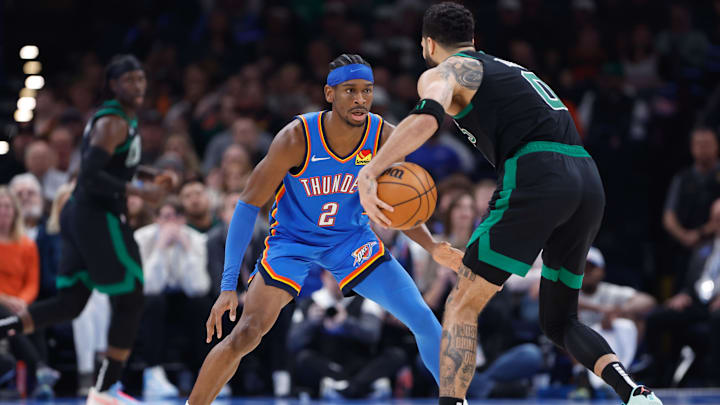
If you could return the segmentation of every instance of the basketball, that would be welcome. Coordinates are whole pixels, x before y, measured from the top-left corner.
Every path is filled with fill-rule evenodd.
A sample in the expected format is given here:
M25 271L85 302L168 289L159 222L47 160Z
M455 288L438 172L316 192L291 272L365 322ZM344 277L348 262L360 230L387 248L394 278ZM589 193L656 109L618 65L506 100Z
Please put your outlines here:
M400 162L392 165L377 179L378 187L378 197L383 201L394 207L394 212L382 211L392 223L391 227L400 230L411 229L420 225L428 220L434 212L437 199L437 191L434 181L428 172L419 165L408 162Z

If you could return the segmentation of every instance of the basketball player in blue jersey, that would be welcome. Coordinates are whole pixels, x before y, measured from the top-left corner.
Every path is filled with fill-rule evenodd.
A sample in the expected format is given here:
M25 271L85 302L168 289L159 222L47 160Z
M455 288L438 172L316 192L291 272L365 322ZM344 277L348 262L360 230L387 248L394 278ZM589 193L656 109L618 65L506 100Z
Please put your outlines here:
M215 329L219 339L222 335L222 315L229 310L231 320L235 319L238 304L236 290L239 269L260 207L274 195L275 201L270 214L270 229L263 252L251 276L245 305L239 321L230 334L208 354L188 401L192 405L209 404L235 372L242 358L256 347L275 322L280 310L297 296L309 271L313 268L321 268L332 272L344 294L353 290L362 296L375 301L408 326L415 336L422 359L437 381L441 330L440 324L425 303L410 276L388 252L381 241L371 230L357 196L357 173L377 152L394 128L380 117L369 112L373 96L373 75L369 64L357 55L341 55L331 63L325 91L326 100L332 104L332 110L300 115L277 134L266 156L253 171L234 213L228 233L221 294L214 305L207 323L207 342L211 341ZM463 253L444 242L435 242L424 225L405 233L425 248L443 266L459 268Z
M539 299L541 328L550 339L610 385L627 405L662 405L660 401L648 387L636 385L605 340L590 328L578 321L578 298L588 251L600 227L605 201L602 183L593 159L583 147L568 110L554 92L532 72L517 64L488 55L474 48L474 20L470 11L460 4L445 2L431 6L424 15L421 44L424 58L430 67L418 80L419 103L400 124L383 149L359 174L359 193L362 204L373 221L389 223L380 210L386 205L378 200L376 178L386 167L420 147L441 125L446 113L451 114L458 129L498 170L498 187L490 203L491 210L471 237L461 266L457 284L448 298L443 319L444 326L441 352L440 405L461 405L474 371L478 315L511 274L525 275L542 248L543 265Z

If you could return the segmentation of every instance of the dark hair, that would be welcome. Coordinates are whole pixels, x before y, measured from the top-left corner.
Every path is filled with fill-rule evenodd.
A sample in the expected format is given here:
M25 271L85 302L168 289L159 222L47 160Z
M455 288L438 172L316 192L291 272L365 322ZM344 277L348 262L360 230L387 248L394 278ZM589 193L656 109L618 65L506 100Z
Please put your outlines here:
M453 231L452 226L452 212L457 206L464 197L469 197L473 202L473 210L475 209L474 206L475 199L473 195L468 191L470 190L465 189L456 194L448 206L446 211L443 216L443 232L445 236L449 237Z
M113 57L106 67L105 72L105 82L103 88L103 95L106 99L115 96L110 88L110 80L115 79L122 75L124 73L135 70L142 70L143 68L141 63L134 55L128 54L121 54L113 56Z
M427 9L423 18L422 37L430 37L435 41L444 46L450 46L458 44L471 44L474 36L474 19L472 13L466 8L463 5L451 2L444 2L434 5Z
M329 67L330 71L347 65L354 64L361 64L370 67L372 66L359 55L355 54L342 54L329 63Z
M176 216L185 216L185 210L183 205L178 197L174 195L169 195L158 208L156 213L159 215L161 209L166 206L170 206L175 212Z
M198 183L202 185L204 189L208 189L206 185L201 178L197 177L193 178L188 179L182 183L178 190L179 190L180 194L184 188L190 185L192 185Z

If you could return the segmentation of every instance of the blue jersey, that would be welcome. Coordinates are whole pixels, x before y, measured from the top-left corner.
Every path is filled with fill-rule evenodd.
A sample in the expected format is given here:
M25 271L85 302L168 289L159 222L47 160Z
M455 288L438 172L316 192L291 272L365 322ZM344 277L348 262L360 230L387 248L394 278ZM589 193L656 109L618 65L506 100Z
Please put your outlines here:
M362 207L357 192L357 175L361 168L368 163L377 152L383 127L383 120L380 116L370 113L367 120L363 137L351 154L345 157L338 157L328 146L323 127L323 118L328 112L322 111L301 115L296 117L302 124L306 138L307 151L303 167L295 174L288 172L285 176L270 214L271 234L277 234L310 244L325 245L331 240L345 239L348 234L368 226L369 220Z

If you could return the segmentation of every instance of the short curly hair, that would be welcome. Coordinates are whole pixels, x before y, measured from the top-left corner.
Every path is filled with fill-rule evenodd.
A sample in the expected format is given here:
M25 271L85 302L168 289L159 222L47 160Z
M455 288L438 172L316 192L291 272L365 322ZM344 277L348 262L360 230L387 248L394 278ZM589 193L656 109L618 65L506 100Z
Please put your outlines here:
M422 37L430 37L435 41L444 46L450 46L462 43L471 43L474 36L474 19L472 13L462 5L454 2L443 2L434 5L427 9L423 18Z
M342 54L331 62L329 63L329 67L330 71L334 70L343 66L354 64L359 64L367 66L371 68L371 65L359 55L355 54Z

